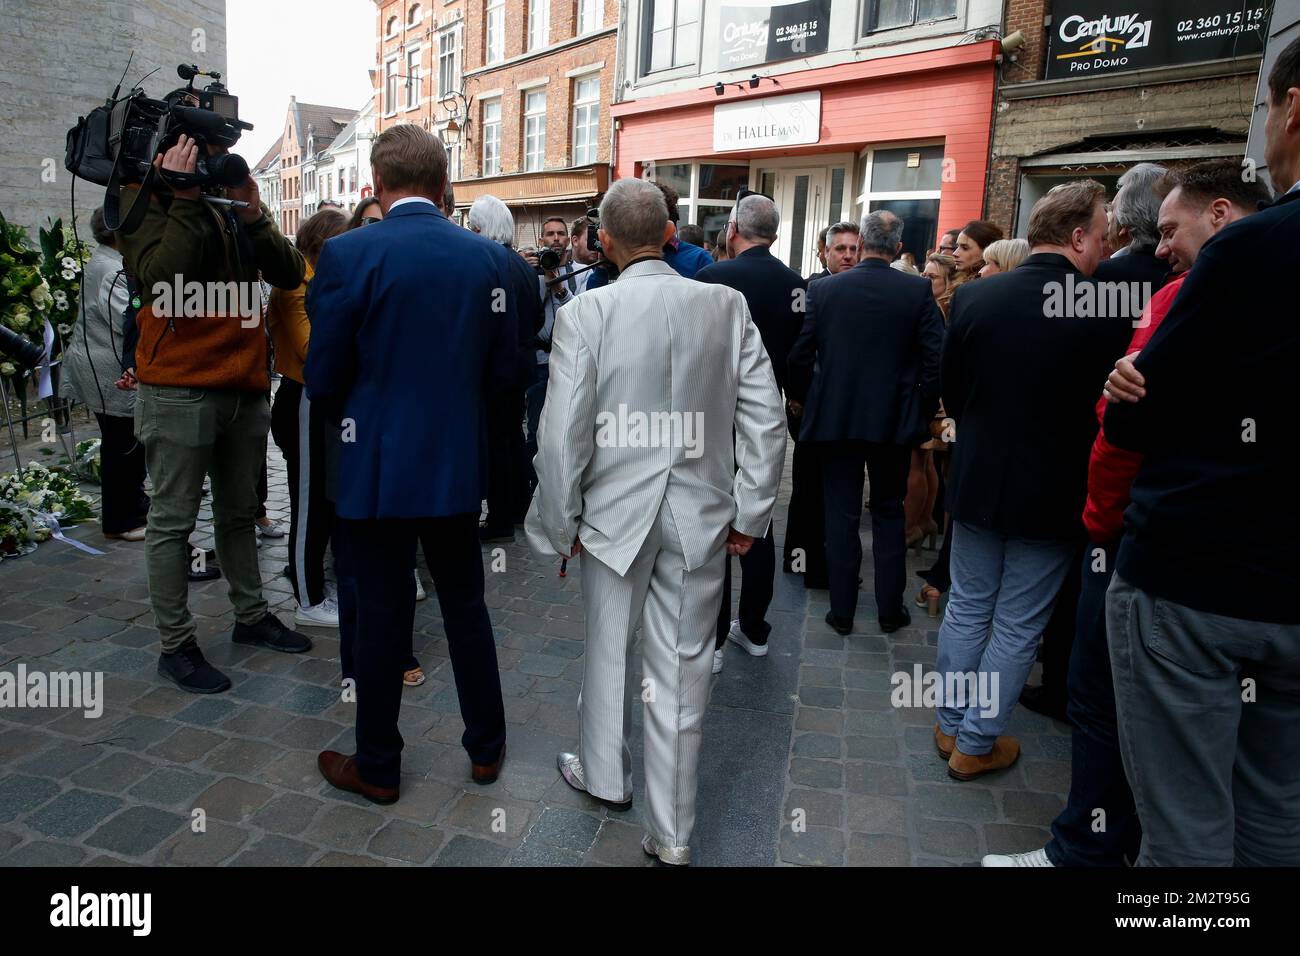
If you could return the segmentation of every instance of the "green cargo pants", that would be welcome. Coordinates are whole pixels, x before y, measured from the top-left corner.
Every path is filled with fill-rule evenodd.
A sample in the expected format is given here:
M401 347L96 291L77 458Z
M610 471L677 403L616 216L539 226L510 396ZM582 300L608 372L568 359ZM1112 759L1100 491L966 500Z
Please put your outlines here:
M215 547L238 622L257 623L269 609L262 593L254 523L259 504L258 482L266 453L270 414L267 396L258 392L149 385L141 384L135 410L135 434L144 446L153 491L147 526L146 557L152 606L164 653L175 651L195 640L196 626L188 607L188 571L195 557L188 540L195 527L205 474L210 476Z

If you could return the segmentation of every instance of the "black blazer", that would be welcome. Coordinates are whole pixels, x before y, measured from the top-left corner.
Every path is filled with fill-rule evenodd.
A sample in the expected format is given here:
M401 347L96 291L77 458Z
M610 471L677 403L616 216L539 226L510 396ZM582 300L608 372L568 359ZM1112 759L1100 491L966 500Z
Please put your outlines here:
M787 386L787 358L803 322L803 303L806 287L805 280L773 255L767 247L751 247L733 259L723 260L701 269L694 277L698 281L725 285L742 293L771 361L778 387L785 393Z
M517 333L518 347L515 364L515 378L514 387L526 389L535 382L537 369L534 339L545 322L545 314L535 270L515 250L510 250L510 276L518 319Z
M920 443L938 406L943 320L928 280L893 270L887 262L875 258L863 260L850 269L817 280L809 286L807 318L789 359L790 397L805 404L801 441L835 441L852 440L905 445Z
M954 295L943 355L943 399L946 412L957 424L948 503L954 519L1011 536L1039 539L1072 539L1081 535L1090 449L1097 433L1096 404L1108 372L1125 350L1134 330L1131 318L1058 317L1052 307L1053 290L1078 290L1091 282L1063 255L1035 253L1013 271L962 284ZM1058 301L1074 300L1062 292Z
M1093 275L1094 280L1112 282L1145 282L1150 284L1150 291L1152 295L1164 285L1170 272L1169 262L1156 256L1154 250L1150 252L1130 253L1102 261ZM1142 302L1144 306L1151 296L1144 294Z

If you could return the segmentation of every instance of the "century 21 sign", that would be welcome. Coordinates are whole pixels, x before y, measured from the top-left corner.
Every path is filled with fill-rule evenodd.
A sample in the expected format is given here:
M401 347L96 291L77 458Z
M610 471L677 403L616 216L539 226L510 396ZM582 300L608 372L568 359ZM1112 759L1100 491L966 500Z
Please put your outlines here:
M1134 70L1262 53L1273 0L1261 0L1243 5L1239 0L1054 0L1052 7L1052 28L1046 72L1046 79L1101 75Z

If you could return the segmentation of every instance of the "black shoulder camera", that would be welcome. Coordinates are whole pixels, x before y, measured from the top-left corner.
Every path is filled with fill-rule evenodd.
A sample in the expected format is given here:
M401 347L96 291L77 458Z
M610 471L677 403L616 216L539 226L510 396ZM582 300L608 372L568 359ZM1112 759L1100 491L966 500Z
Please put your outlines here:
M600 212L599 207L588 208L586 215L588 224L587 227L586 244L589 251L594 252L603 257L604 251L598 237L598 231L600 227Z
M246 161L236 154L222 153L208 155L207 146L234 147L244 131L254 127L238 118L238 99L220 83L221 74L182 64L176 70L188 86L173 91L161 100L149 98L139 86L119 99L120 83L106 103L83 118L68 133L64 166L79 177L110 189L105 204L106 216L116 204L117 186L135 183L152 185L154 157L172 147L183 133L193 138L199 149L194 173L164 172L165 182L174 189L241 185L250 173ZM195 76L207 76L213 81L201 90L194 89ZM129 232L134 227L124 222L120 228Z

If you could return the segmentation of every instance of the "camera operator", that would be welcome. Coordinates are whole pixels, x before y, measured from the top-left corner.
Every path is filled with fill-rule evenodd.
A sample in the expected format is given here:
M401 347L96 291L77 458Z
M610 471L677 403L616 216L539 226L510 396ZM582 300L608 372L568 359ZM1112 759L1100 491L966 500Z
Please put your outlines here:
M542 223L542 248L533 252L524 251L524 260L539 273L539 288L543 301L544 321L536 339L536 379L526 392L527 422L526 456L528 461L530 495L537 483L531 464L537 450L537 429L549 377L549 354L557 311L585 289L589 271L574 276L575 265L568 260L569 230L567 221L554 215ZM549 262L543 262L549 252L553 258Z
M114 387L122 373L121 346L127 334L128 282L114 233L107 228L103 208L97 208L91 216L91 230L98 246L85 267L79 322L65 348L62 394L83 404L94 413L101 432L102 532L106 538L133 541L144 541L149 499L144 493L145 451L134 435L133 418L137 392Z
M311 649L310 639L287 628L270 612L262 594L253 524L259 505L258 485L270 423L268 343L259 308L255 324L236 314L175 315L191 308L156 309L155 295L197 281L210 291L218 283L256 284L260 274L273 287L291 290L303 283L305 261L274 225L250 175L241 185L226 187L223 199L246 203L241 209L208 202L198 186L176 188L166 185L170 175L195 173L201 148L211 157L227 152L222 145L200 142L183 132L175 144L155 157L153 165L162 184L143 196L138 184L121 187L122 207L136 200L149 203L138 229L119 235L123 257L140 290L135 376L140 384L135 412L136 435L144 445L153 494L148 520L146 551L152 606L162 645L159 673L190 693L221 693L231 686L229 678L206 662L196 640L196 626L188 607L189 535L195 527L205 474L210 475L215 540L236 614L232 641L296 654Z

